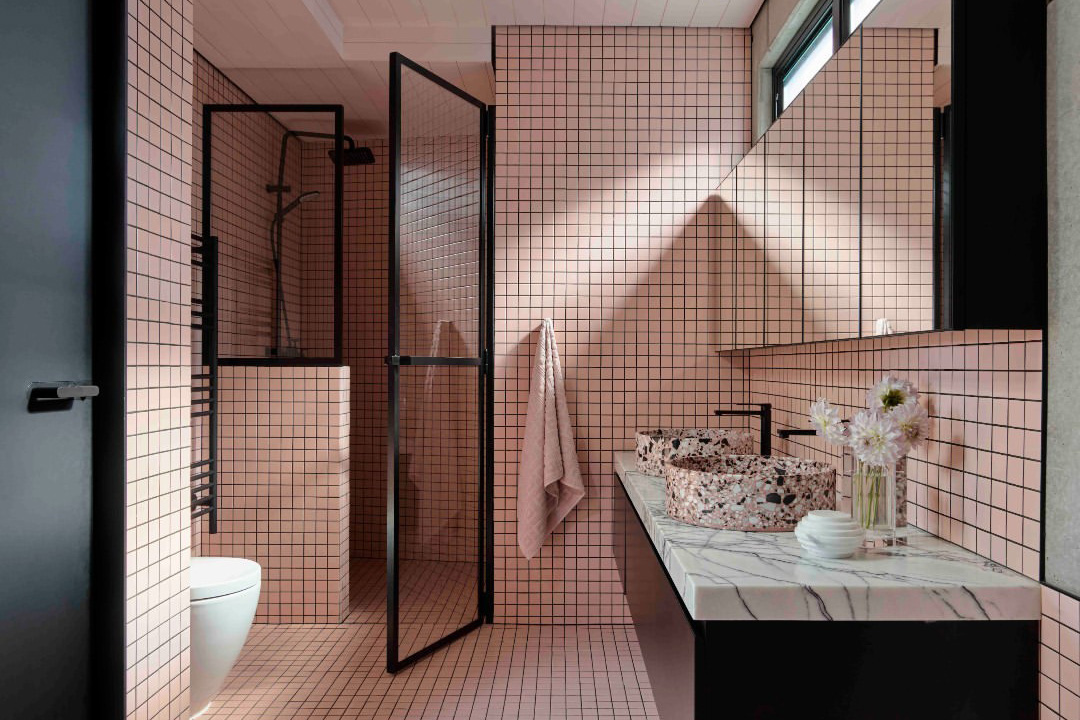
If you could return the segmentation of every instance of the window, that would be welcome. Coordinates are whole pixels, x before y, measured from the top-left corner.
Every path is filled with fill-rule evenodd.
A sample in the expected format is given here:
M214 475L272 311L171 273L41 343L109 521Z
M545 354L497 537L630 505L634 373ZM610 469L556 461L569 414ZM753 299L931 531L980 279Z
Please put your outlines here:
M849 29L847 34L849 35L857 29L870 14L880 2L880 0L849 0L849 8L848 12L849 22Z
M821 0L789 44L773 69L774 117L778 117L830 59L839 45L837 29L836 6L835 0Z
M789 44L773 69L774 119L782 113L828 61L834 53L866 19L882 0L821 0Z
M791 102L810 82L833 55L833 22L831 17L810 41L781 78L778 101L778 113L783 111Z

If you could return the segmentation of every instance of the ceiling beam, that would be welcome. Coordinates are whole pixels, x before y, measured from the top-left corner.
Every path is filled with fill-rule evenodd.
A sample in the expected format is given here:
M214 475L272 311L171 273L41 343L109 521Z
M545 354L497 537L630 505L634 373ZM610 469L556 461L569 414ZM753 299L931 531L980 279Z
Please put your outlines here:
M345 29L344 23L332 6L329 0L301 0L339 55L342 51Z

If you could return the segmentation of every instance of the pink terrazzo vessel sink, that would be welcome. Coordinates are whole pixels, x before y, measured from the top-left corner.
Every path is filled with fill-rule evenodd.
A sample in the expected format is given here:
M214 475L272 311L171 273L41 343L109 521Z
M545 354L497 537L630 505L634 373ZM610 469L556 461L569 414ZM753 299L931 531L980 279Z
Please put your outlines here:
M794 458L751 455L718 455L711 457L697 457L676 459L669 462L664 472L667 490L666 509L669 516L682 522L710 528L749 531L791 531L809 511L836 509L836 471L831 465Z

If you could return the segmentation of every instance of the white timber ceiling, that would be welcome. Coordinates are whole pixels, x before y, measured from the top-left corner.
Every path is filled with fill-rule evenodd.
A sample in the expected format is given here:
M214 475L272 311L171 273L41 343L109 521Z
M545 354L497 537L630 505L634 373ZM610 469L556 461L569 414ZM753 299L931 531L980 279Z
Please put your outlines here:
M864 27L899 28L925 28L938 30L938 64L951 65L951 2L947 0L882 0L869 16L864 23Z
M499 25L591 25L748 27L763 0L194 0L195 48L259 103L333 103L345 106L346 131L357 138L384 137L387 133L389 92L388 53L398 51L487 103L494 103L494 79L491 63L491 27ZM328 131L325 121L318 118L278 115L290 128Z

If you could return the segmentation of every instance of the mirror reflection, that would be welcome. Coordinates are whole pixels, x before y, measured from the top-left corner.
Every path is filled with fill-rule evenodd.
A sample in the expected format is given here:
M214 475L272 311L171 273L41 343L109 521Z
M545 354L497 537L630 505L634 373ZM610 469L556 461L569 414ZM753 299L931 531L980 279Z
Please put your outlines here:
M798 31L776 41L786 43L783 52L772 52L773 122L718 190L722 254L732 267L723 277L733 283L720 294L731 294L735 309L720 332L724 349L839 339L947 328L950 322L942 278L948 277L948 156L950 3L946 0L849 0L845 3L822 2L810 9Z

